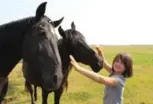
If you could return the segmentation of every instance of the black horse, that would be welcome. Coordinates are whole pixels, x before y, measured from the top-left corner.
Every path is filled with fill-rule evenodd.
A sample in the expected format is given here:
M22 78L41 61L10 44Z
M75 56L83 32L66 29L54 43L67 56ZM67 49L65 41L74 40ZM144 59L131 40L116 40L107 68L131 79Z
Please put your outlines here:
M36 71L32 69L35 68L42 72L41 78L42 78L41 82L43 83L43 88L48 90L57 89L61 85L62 75L61 62L57 44L57 39L56 35L54 31L55 27L56 27L62 22L63 18L57 21L51 21L51 19L44 15L46 7L47 2L43 2L45 3L40 4L37 9L36 11L36 15L34 16L11 22L6 24L0 25L0 68L0 99L0 103L1 103L7 91L8 79L9 78L7 78L9 74L18 62L23 58L26 63L28 63L29 67L25 75L28 81L36 81L30 75L29 77L29 72L33 76L37 74L39 72L33 73ZM44 92L43 95L45 95Z
M86 42L84 37L80 32L76 30L74 22L72 22L71 25L71 29L64 31L61 26L60 26L58 30L60 34L62 37L63 38L58 41L58 46L62 62L63 72L64 79L63 80L61 85L59 89L54 91L55 97L54 95L54 100L55 104L59 104L60 103L60 99L65 87L67 88L68 87L68 83L67 79L71 68L69 55L73 55L74 57L77 61L90 66L94 72L99 72L102 67L103 69L103 59L100 58L95 52ZM37 99L37 89L36 91L37 86L35 86L34 89L34 95L36 101Z

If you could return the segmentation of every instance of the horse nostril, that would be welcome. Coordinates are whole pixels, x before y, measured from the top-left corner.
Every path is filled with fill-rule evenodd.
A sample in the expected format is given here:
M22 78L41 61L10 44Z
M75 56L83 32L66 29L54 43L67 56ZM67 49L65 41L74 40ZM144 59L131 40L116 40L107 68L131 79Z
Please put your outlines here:
M53 81L56 85L57 83L57 75L54 75L53 77Z

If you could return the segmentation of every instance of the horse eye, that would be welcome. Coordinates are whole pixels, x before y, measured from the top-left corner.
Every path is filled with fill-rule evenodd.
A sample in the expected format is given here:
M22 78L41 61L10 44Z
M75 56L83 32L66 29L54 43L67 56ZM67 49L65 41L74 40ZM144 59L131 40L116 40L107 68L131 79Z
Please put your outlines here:
M52 25L54 26L54 24L51 20L47 21Z
M50 20L47 21L50 23L52 23L52 21Z
M38 26L41 28L44 26L41 24Z

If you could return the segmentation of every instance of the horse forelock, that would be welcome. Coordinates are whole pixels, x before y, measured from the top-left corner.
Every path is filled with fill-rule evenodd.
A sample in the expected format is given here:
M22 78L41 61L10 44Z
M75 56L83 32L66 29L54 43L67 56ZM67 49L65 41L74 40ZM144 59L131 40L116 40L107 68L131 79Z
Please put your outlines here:
M71 41L75 44L78 42L76 41L84 41L85 39L85 38L80 32L75 30L70 29L65 31L65 36L66 40Z

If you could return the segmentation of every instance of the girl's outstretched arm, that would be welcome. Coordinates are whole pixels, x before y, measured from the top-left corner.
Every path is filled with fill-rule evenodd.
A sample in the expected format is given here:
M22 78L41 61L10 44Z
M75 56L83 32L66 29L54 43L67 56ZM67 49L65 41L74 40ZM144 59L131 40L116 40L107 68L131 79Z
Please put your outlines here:
M81 67L75 60L73 57L73 56L70 55L71 63L74 67L76 71L77 71L87 77L98 83L107 85L114 86L120 81L116 80L118 79L106 77L98 74L92 71L90 71Z

